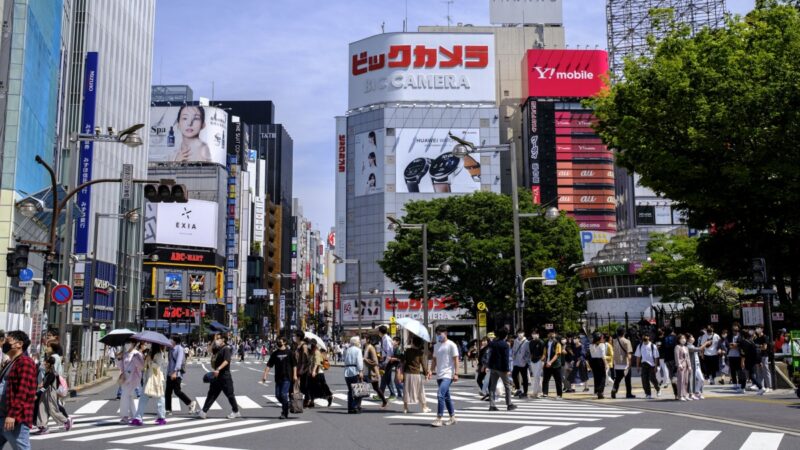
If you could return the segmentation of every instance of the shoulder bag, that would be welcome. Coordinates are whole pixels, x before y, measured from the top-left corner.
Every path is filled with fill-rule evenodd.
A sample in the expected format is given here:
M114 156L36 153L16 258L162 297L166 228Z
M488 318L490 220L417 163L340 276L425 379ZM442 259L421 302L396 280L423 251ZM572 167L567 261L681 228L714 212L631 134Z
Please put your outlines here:
M359 382L351 385L353 392L353 396L356 398L363 398L369 396L372 389L371 384L364 382Z

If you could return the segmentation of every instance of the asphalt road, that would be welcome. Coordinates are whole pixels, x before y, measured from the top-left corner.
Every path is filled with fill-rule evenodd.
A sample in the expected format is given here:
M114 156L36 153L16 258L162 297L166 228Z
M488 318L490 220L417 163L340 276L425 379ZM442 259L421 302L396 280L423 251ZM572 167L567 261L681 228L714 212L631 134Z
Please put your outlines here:
M452 391L456 404L458 424L437 429L430 426L434 414L421 414L418 407L412 407L412 414L402 415L402 403L396 402L383 411L376 402L365 401L363 415L347 415L346 392L341 369L334 367L325 375L336 397L330 409L322 405L286 420L278 420L280 411L274 399L274 386L271 381L264 385L258 383L264 364L250 360L233 366L235 388L243 419L224 419L231 409L223 395L203 421L189 415L186 407L174 399L172 404L181 406L164 426L154 426L154 402L143 427L118 425L116 385L109 383L69 400L67 408L77 423L71 432L62 432L54 426L49 434L31 437L34 449L143 449L154 448L192 450L273 449L367 449L423 448L483 450L498 447L506 449L677 449L730 449L747 448L770 449L800 449L800 402L770 397L717 398L688 403L669 401L590 401L588 396L576 395L564 400L514 400L520 407L515 411L488 412L488 403L479 400L475 380L465 379L454 384ZM208 387L200 381L209 364L189 364L184 390L193 398L205 397ZM436 411L435 382L425 385L429 406Z

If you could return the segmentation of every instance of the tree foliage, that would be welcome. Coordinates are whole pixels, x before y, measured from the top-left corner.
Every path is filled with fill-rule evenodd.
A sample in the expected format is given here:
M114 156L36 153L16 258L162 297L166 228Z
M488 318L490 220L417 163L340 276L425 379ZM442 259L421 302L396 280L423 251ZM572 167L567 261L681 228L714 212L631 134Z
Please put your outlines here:
M624 78L590 101L599 119L597 130L605 142L617 151L617 164L641 175L641 183L675 201L687 214L690 227L712 230L702 244L714 251L700 250L708 262L725 271L726 276L741 275L749 257L765 257L779 287L785 278L791 280L795 296L800 289L797 284L800 255L800 145L800 82L800 11L788 3L766 0L744 18L730 18L724 28L691 34L688 27L672 24L672 33L651 48L653 55L626 60Z
M429 291L431 296L451 296L460 306L469 309L474 315L476 302L486 302L491 317L501 320L514 310L514 277L512 203L509 196L487 193L477 193L469 195L440 198L428 201L412 201L405 205L404 224L428 224L429 268L447 261L453 269L448 275L434 270L429 273ZM559 274L559 285L554 287L542 287L540 283L530 282L526 285L526 298L530 298L528 312L537 324L560 319L574 319L581 305L574 305L577 283L574 277L567 277L569 266L582 260L578 225L571 219L563 215L553 222L548 222L543 217L519 218L523 276L539 276L545 267L555 267ZM410 291L414 297L422 298L422 236L418 229L399 229L379 263L385 274L402 289ZM541 208L533 209L530 193L523 192L520 196L521 212L541 212Z

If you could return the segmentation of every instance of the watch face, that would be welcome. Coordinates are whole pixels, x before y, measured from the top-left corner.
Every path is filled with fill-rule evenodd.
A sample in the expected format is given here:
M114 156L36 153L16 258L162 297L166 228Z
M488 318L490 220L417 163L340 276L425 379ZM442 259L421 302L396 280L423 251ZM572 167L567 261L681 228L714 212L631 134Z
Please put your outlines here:
M448 152L442 154L431 163L430 172L431 177L440 178L446 177L454 172L458 169L461 160L452 154L453 153Z
M409 163L404 170L404 174L405 178L409 179L420 178L425 175L428 170L430 163L427 158L416 158Z

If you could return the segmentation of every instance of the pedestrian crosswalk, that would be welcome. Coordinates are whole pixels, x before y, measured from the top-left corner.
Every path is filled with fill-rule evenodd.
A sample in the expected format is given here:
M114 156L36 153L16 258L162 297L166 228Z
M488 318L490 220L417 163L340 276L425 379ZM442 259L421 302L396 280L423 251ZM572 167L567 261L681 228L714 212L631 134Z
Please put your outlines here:
M589 447L599 450L629 450L648 443L653 444L652 439L657 438L658 448L664 448L661 443L666 441L672 443L666 450L702 450L711 445L721 432L717 430L690 430L686 432L670 432L657 428L632 428L620 434L608 431L606 427L578 427L566 429L541 426L526 425L513 430L504 432L491 437L456 448L455 450L485 450L510 447L519 448L526 442L535 442L524 450L558 450L574 446ZM739 447L721 444L716 447L737 448L744 450L777 450L783 438L783 433L773 433L753 432ZM556 435L547 435L546 432L558 430Z
M138 445L147 447L182 450L235 450L224 444L227 437L240 436L308 424L308 421L281 421L261 419L230 420L219 418L200 420L188 417L180 417L170 418L167 425L134 427L119 423L116 416L74 416L75 423L71 431L30 436L35 448L37 441L62 441L66 443L85 443L93 448L101 447ZM220 447L214 447L214 441L219 441ZM202 446L195 445L202 442Z

